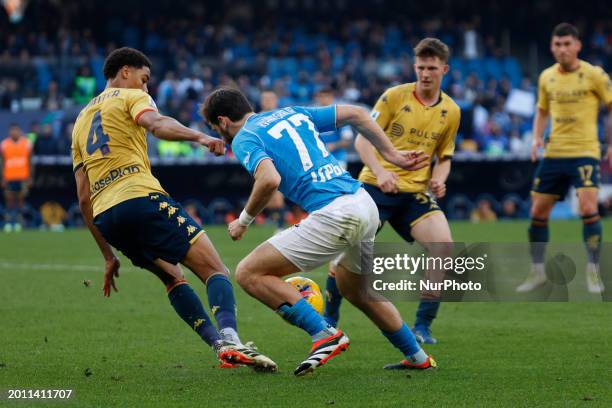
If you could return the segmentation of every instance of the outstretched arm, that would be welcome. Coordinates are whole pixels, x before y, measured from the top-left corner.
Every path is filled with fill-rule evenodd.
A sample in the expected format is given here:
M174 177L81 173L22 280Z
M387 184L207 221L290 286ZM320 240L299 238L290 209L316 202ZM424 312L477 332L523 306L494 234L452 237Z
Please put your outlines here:
M277 171L271 159L264 159L259 163L255 172L255 180L252 191L246 205L239 218L231 222L228 227L229 233L233 240L240 240L253 220L266 206L273 194L277 189L281 181L281 176Z
M429 165L429 156L420 151L399 151L394 148L382 129L370 116L367 111L360 107L349 105L337 105L336 112L336 125L339 127L348 124L352 125L359 134L363 135L381 154L385 160L407 170L417 170Z
M355 148L364 164L371 170L376 177L378 186L384 193L398 193L399 191L398 185L399 177L396 173L386 170L379 161L376 155L375 150L371 143L359 134L355 141Z
M147 111L138 116L138 125L143 127L152 133L156 137L164 140L173 141L185 141L198 143L202 145L207 146L210 152L218 156L225 154L225 144L222 140L211 137L203 133L187 127L183 125L175 119L167 116L161 115L156 111Z
M90 196L90 182L81 165L75 172L75 177L77 188L77 193L79 205L83 219L87 227L94 238L105 260L105 267L103 289L104 296L110 296L111 290L111 286L116 292L117 290L114 280L115 277L119 277L119 272L120 262L113 252L111 247L104 238L93 222L93 211Z

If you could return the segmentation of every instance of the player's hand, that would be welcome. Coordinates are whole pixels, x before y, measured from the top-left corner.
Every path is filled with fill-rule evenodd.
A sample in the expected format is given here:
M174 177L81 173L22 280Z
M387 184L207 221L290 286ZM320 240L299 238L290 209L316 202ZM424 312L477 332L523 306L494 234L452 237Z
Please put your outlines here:
M25 182L25 185L27 189L30 189L32 187L33 183L33 182L32 178L28 178Z
M609 166L612 168L612 145L610 145L607 147L607 151L606 154L604 158L608 161Z
M111 287L115 292L119 292L115 284L115 277L118 278L119 276L120 261L117 257L113 257L113 258L105 260L105 268L103 284L103 293L105 297L110 297L111 291Z
M228 231L231 238L235 241L242 239L243 236L247 230L248 227L240 224L239 219L236 219L229 224L228 225Z
M411 150L407 151L399 151L394 149L391 153L383 154L383 157L389 162L397 166L406 170L413 171L429 166L430 164L429 160L430 156L421 151L422 150L416 151Z
M544 147L544 142L543 138L534 138L531 148L531 158L532 162L536 162L538 155L538 149Z
M437 198L441 198L445 196L446 191L446 187L445 182L439 181L441 180L436 180L432 179L431 181L430 179L430 187L431 191L434 195Z
M207 147L208 147L209 152L213 153L216 156L221 156L225 154L225 142L220 139L213 138L206 136L200 139L199 143Z
M398 183L399 177L396 173L384 170L377 175L377 183L380 189L385 193L391 193L395 194L399 192Z
M4 179L2 179L1 184L1 185L3 188L7 188L8 184L8 182Z

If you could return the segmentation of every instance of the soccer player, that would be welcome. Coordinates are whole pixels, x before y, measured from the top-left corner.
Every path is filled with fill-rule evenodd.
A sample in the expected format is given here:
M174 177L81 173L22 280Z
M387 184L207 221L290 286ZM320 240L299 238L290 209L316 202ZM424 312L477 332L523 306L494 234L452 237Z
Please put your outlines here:
M9 128L9 136L0 143L0 160L2 163L2 186L4 190L4 194L6 207L4 231L9 232L13 231L17 232L21 231L23 221L23 214L25 207L25 200L28 191L32 184L33 171L31 158L32 154L32 145L28 139L24 136L20 128L17 124L11 124Z
M355 146L365 165L360 174L359 179L378 207L382 223L387 222L407 242L418 241L432 257L447 249L444 245L436 244L453 242L448 221L436 202L436 198L443 198L446 192L446 181L449 174L455 145L454 141L460 122L460 109L451 98L440 89L442 78L448 71L449 48L436 38L425 38L414 49L415 59L414 68L417 79L416 83L408 83L388 89L376 103L371 114L395 148L406 150L422 149L432 158L438 157L432 171L429 166L417 171L407 171L389 162L372 148L369 142L358 135ZM416 319L413 329L418 340L425 343L437 343L436 339L432 337L430 327L441 305L433 293L422 293L422 298L416 313ZM335 266L332 262L326 290L330 295L326 303L325 318L333 326L338 319L341 297L337 290L334 276Z
M166 192L152 174L147 154L146 131L163 140L196 142L205 146L216 155L224 154L224 142L186 127L170 117L160 115L153 100L147 92L151 63L143 53L131 48L121 48L112 52L106 59L103 70L108 85L102 93L91 100L78 116L73 133L72 152L79 204L85 221L105 259L103 294L110 297L112 287L116 292L115 278L119 276L119 262L110 245L120 250L136 266L152 271L165 285L170 302L179 316L216 352L222 367L232 367L237 363L273 371L277 368L274 362L241 343L236 330L236 307L232 285L228 277L228 271L212 244L198 224ZM206 286L209 304L219 327L219 332L205 311L200 299L185 279L179 263L192 270Z
M347 348L350 340L342 331L331 326L300 295L298 291L280 277L300 271L309 271L340 255L337 279L341 291L348 300L365 313L406 357L400 365L404 368L428 369L435 366L434 360L423 351L394 306L385 299L376 299L363 293L367 283L366 271L361 270L361 244L372 245L379 220L376 206L361 184L340 168L338 162L325 148L318 136L320 132L331 131L349 123L370 139L388 160L407 169L415 170L425 166L428 156L420 152L397 152L382 131L362 108L346 105L313 108L289 107L255 115L246 97L239 91L231 88L220 88L207 97L202 108L203 114L212 127L228 141L240 162L255 178L253 189L245 208L238 219L229 224L229 233L233 240L241 239L255 216L264 208L270 197L277 188L287 197L310 213L307 219L264 242L239 263L236 272L236 279L246 292L274 310L290 323L306 331L312 338L311 354L293 372L300 376L312 371Z
M347 149L354 144L354 132L350 126L344 126L333 131L321 133L320 137L327 149L336 159L341 167L345 170L347 169ZM321 88L315 96L318 106L326 106L334 104L334 91L330 88Z
M546 244L549 240L548 219L556 201L564 198L570 186L576 188L583 225L583 238L586 245L588 256L586 275L588 290L593 293L601 293L604 289L599 273L599 255L602 238L602 225L598 211L598 199L600 148L598 137L597 118L601 102L612 113L612 83L608 75L600 68L578 58L581 46L577 29L568 23L561 23L554 28L550 45L556 64L543 71L539 77L537 111L534 119L531 155L532 161L536 161L538 149L545 146L544 156L536 169L532 190L531 223L528 232L531 244L532 269L525 281L515 289L519 292L529 292L546 282L544 262ZM608 142L607 158L612 165L612 126L609 120L605 130ZM551 130L545 144L543 135L550 118Z

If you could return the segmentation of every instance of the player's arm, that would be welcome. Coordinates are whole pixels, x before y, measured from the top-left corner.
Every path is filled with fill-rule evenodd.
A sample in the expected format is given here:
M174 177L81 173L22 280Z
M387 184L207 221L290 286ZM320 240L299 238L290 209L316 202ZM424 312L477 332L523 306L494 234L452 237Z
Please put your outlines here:
M281 182L281 177L271 159L263 159L258 163L254 176L255 179L252 191L249 197L246 205L239 218L230 223L228 227L229 233L233 240L240 240L255 217L264 209Z
M450 173L451 167L451 160L449 157L438 159L438 160L432 171L432 176L430 182L430 187L432 192L436 198L441 198L445 196L446 190L446 181Z
M548 121L550 115L548 111L538 107L536 114L534 118L533 127L533 138L531 150L531 160L536 162L538 148L544 148L544 132L546 128Z
M219 139L211 137L203 133L187 127L183 125L175 119L161 114L154 110L149 110L139 115L137 121L138 125L145 128L156 137L164 140L173 141L181 141L194 142L208 147L209 151L218 156L225 154L225 145L223 141Z
M372 144L359 134L358 134L355 141L355 149L358 153L362 162L371 170L377 179L378 186L384 193L398 193L399 191L398 185L399 177L396 173L386 170L381 164L376 156L375 150Z
M97 228L93 223L93 211L89 192L90 185L88 177L81 164L74 173L77 187L77 191L78 201L82 216L85 223L97 244L105 260L105 267L103 289L104 296L110 296L111 290L111 286L116 292L117 290L114 280L115 277L119 277L119 270L120 264L119 260L115 255L111 247L106 241Z
M29 177L26 181L27 187L28 189L32 187L34 178L34 173L35 169L33 161L33 147L31 147L28 154L28 159L30 168L29 169Z
M531 149L531 160L535 162L537 159L538 148L544 148L544 134L548 121L550 113L549 114L550 105L547 92L545 87L546 81L542 74L541 74L538 80L538 97L536 113L534 119L532 133L533 137Z
M337 105L336 112L336 124L338 128L345 125L352 125L355 130L372 144L381 154L385 160L407 170L417 170L427 166L429 157L421 151L400 151L396 150L382 129L370 116L366 110L360 107L349 105Z
M608 116L605 122L604 134L606 138L607 144L607 150L605 158L607 159L610 167L612 167L612 102L606 106L608 112Z

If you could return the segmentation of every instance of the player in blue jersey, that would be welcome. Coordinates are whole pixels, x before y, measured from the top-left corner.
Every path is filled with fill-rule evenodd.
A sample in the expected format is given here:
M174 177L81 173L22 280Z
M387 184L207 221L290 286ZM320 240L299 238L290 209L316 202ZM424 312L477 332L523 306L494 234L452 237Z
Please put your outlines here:
M341 167L345 170L347 169L347 149L353 145L355 136L351 126L346 125L332 131L320 133L320 138L324 143L326 148L336 159ZM322 88L317 93L315 97L316 101L319 106L326 106L334 104L334 91L330 88Z
M405 357L399 367L425 369L435 367L435 361L424 352L394 306L385 299L365 295L367 276L361 265L361 243L373 244L379 221L376 205L361 184L344 171L319 138L319 134L349 124L370 141L388 161L408 170L421 169L430 157L421 152L400 152L394 149L382 130L362 108L344 105L313 108L291 107L255 114L245 96L237 89L220 88L209 95L202 106L202 113L208 122L231 146L237 158L255 179L252 192L240 217L229 225L230 236L235 240L241 239L253 219L265 206L272 194L278 189L287 197L310 213L309 217L301 223L276 235L260 245L240 262L236 270L236 279L246 292L274 310L288 322L306 331L311 337L313 343L309 355L293 372L298 376L311 372L348 347L349 339L342 331L331 326L300 296L299 292L280 277L300 271L310 271L337 257L340 266L337 279L341 293L372 320L389 340Z

